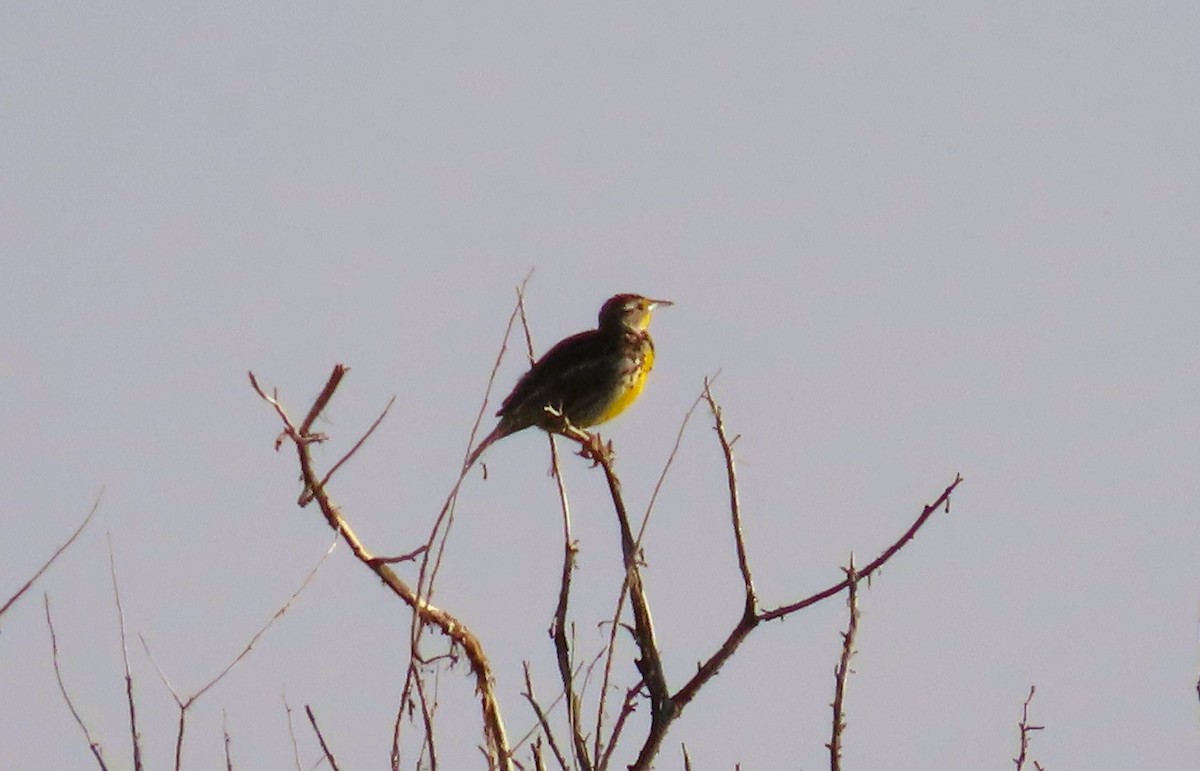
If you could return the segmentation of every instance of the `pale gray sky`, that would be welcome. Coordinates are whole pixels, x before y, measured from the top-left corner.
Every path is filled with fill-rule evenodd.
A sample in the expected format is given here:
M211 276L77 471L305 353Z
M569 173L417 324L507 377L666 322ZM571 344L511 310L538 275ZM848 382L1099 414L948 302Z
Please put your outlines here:
M93 764L55 688L39 593L51 594L68 684L111 759L128 762L120 658L103 535L113 534L127 617L182 693L208 680L296 587L331 539L315 512L297 509L294 458L271 451L278 424L245 381L250 368L300 412L337 361L353 367L327 418L334 460L395 393L394 413L333 490L362 536L380 553L413 549L450 485L519 281L535 266L527 297L539 347L590 325L607 295L630 290L677 301L655 319L659 364L641 402L609 428L632 509L642 509L683 414L712 372L739 450L749 550L765 605L796 599L835 580L848 553L872 557L960 472L966 477L949 516L939 516L863 595L861 632L848 704L848 768L1009 768L1023 696L1036 682L1034 755L1048 768L1194 769L1200 757L1197 630L1200 611L1200 367L1197 360L1200 212L1200 6L1190 3L765 4L735 13L712 4L433 6L305 3L243 6L10 4L0 11L1 428L9 525L0 546L0 595L16 590L107 488L97 523L1 625L0 768L88 768ZM239 768L291 767L283 701L313 705L346 768L385 767L409 616L341 549L305 595L191 717L186 767L219 765L224 709ZM534 659L543 694L556 682L545 632L556 596L559 522L542 439L530 433L497 443L465 492L440 595L490 646L514 736L532 723L518 696L521 658ZM839 600L758 632L676 727L659 767L678 767L681 741L699 768L822 768L844 605ZM724 634L740 609L717 444L698 414L649 530L647 579L672 684L679 685ZM567 470L582 551L575 617L583 651L596 648L620 559L600 477L575 458ZM175 715L151 663L137 645L131 651L150 765L170 763ZM472 768L477 721L464 671L441 678L448 731L445 763ZM523 368L512 354L499 375L505 391ZM316 758L309 732L298 726L305 758Z

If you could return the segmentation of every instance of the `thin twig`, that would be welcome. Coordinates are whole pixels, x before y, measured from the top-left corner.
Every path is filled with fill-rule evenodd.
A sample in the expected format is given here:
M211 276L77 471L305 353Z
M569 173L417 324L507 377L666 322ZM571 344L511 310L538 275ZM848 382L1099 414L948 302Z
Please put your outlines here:
M21 588L0 607L0 617L25 593L29 590L32 586L58 558L78 537L90 522L98 508L105 489L101 488L88 514L72 534L51 556Z
M321 732L316 720L315 715L310 705L305 705L305 711L309 719L311 725L317 737L325 757L333 771L339 771L338 765L324 737Z
M143 767L136 712L133 682L129 662L127 638L125 622L118 583L112 544L111 534L106 534L110 564L110 572L115 602L118 618L129 718L133 758L135 771L140 771Z
M464 458L464 465L471 456L477 433L485 414L495 380L504 357L507 351L508 341L519 314L523 313L523 297L525 288L533 274L532 268L516 290L518 299L508 319L499 349L488 378L485 388L484 398L482 399L469 435L467 449Z
M583 736L582 717L580 713L580 700L575 690L574 665L571 661L571 645L568 639L566 615L571 597L571 577L575 569L575 556L579 549L571 533L571 501L566 492L566 480L563 476L563 468L553 434L546 434L546 440L550 446L550 462L551 472L558 494L559 511L563 516L563 566L559 574L558 597L549 634L554 642L554 660L558 665L558 675L563 684L562 698L566 700L566 721L571 734L571 749L576 763L585 771L592 769L592 761L588 756L587 743ZM526 342L526 357L532 366L534 359L533 332L529 327L529 316L524 305L524 285L517 287L516 310ZM548 723L543 715L538 716L552 751L565 771L565 761ZM526 687L532 700L533 686L526 663Z
M585 771L592 769L592 760L588 756L588 747L583 735L583 717L580 712L580 698L575 690L575 668L571 661L571 646L568 640L566 614L571 598L571 577L575 571L575 558L579 548L571 534L571 501L566 492L566 480L563 476L563 466L553 434L546 434L546 440L550 447L550 462L551 472L558 495L559 512L563 514L563 566L559 573L558 590L558 601L554 607L554 616L549 633L554 643L554 660L558 665L558 675L563 684L563 697L566 701L566 721L571 732L571 749L576 763ZM517 287L517 312L526 343L526 356L531 366L534 360L533 331L529 329L529 316L524 305L524 286ZM548 722L543 726L548 741L560 764L564 763ZM529 691L533 692L526 665L526 679Z
M234 667L248 655L258 641L272 625L288 611L293 603L308 586L337 544L336 536L334 541L307 575L299 587L253 636L239 654L213 678L187 698L182 697L169 681L163 669L154 656L145 637L139 634L139 638L148 657L155 667L164 685L171 694L179 709L179 717L175 747L175 763L174 768L178 771L182 768L182 752L186 727L187 712L196 701L223 679Z
M654 672L646 667L644 655L640 666L647 688L651 690L652 713L649 731L636 760L630 767L633 771L649 769L671 724L704 686L734 654L748 635L761 622L780 618L828 598L849 587L850 583L847 579L832 587L798 602L775 609L751 614L744 613L715 652L699 665L696 673L676 692L667 696L662 710L654 710L653 684L648 676ZM894 543L857 575L858 580L869 576L879 569L909 541L934 512L944 506L949 509L950 495L963 479L957 474L955 479L935 502L926 507L911 527ZM593 453L600 455L599 448L593 448Z
M352 447L335 463L331 467L321 480L321 485L326 486L337 471L358 451L381 424L394 404L397 397L393 395L373 423ZM298 503L302 507L311 502L311 491L306 490L302 495Z
M558 447L553 433L546 433L551 457L551 470L559 500L563 532L563 554L558 597L549 634L554 642L555 657L566 702L571 744L575 762L585 771L590 771L593 767L583 731L580 698L574 687L573 663L571 659L572 648L567 636L569 599L578 546L572 536L570 505ZM525 339L527 357L531 365L535 357L531 331L524 303L523 287L517 290L517 308ZM559 753L556 743L547 723L544 729L556 757Z
M933 513L944 507L949 512L951 494L964 479L957 474L954 480L933 503L928 505L904 534L875 559L859 572L859 578L869 578L885 564L897 552L912 539ZM776 620L835 595L848 588L849 584L848 580L844 580L828 588L797 602L759 613L759 619L765 621Z
M726 433L721 409L711 392L711 382L706 378L703 395L713 413L714 427L724 457L729 494L729 505L739 568L743 581L745 597L744 615L749 616L756 614L758 603L754 587L743 535L737 477L732 445Z
M303 771L299 753L298 743L295 732L292 710L286 698L286 693L282 693L281 697L286 713L289 735L293 751L293 755L296 771Z
M227 771L233 771L234 768L231 753L231 739L227 725L227 713L222 709L222 727L224 750Z
M572 537L570 508L557 445L553 435L548 434L552 463L553 475L559 497L563 529L563 555L558 598L550 631L554 644L555 656L567 706L568 722L575 760L584 771L590 771L593 767L583 731L580 698L574 687L573 668L571 654L572 649L567 636L567 617L571 583L578 547Z
M1030 743L1032 732L1044 730L1044 725L1030 725L1028 716L1029 708L1036 691L1036 685L1031 685L1028 695L1023 705L1021 720L1018 725L1020 743L1018 756L1013 759L1017 771L1022 771L1027 758L1027 753ZM1041 771L1042 767L1034 760L1034 767Z
M50 635L51 642L53 667L60 691L75 721L83 733L93 755L102 771L107 771L107 766L103 758L101 745L94 739L72 701L65 686L60 667L58 652L57 640L49 603L48 594L44 594L44 602L45 616Z
M426 603L431 601L454 519L458 493L469 471L475 437L484 415L493 385L507 347L509 337L520 306L520 301L525 285L532 275L532 269L517 290L518 304L510 315L501 345L488 380L485 393L470 433L463 466L456 481L435 520L425 544L417 580L416 595ZM410 627L410 657L418 657L425 624L419 621L419 614L414 614ZM407 671L401 694L401 711L410 698L414 685L413 678L421 676L416 666L410 666ZM399 714L394 729L393 759L398 758L399 752L400 723ZM489 745L497 737L489 733ZM485 706L485 725L488 720ZM494 717L498 719L498 710Z
M780 618L833 596L849 587L849 580L844 581L800 601L773 610L763 611L752 617L744 617L738 622L718 649L700 665L695 675L677 691L673 698L678 708L682 709L695 697L701 687L712 678L736 651L749 633L761 622ZM957 474L955 480L943 492L935 502L925 507L912 526L894 543L864 569L857 572L859 580L866 578L879 569L907 543L911 540L933 513L944 506L948 509L951 494L963 479Z
M425 690L425 678L418 677L415 681L415 688L417 695L417 701L421 710L424 729L423 746L421 752L422 757L428 756L427 765L418 762L419 767L427 768L431 771L436 771L438 763L434 735L434 715L436 711L436 705L431 706Z
M632 687L628 689L622 707L614 724L610 738L598 765L599 770L608 768L613 753L617 745L617 741L629 717L635 711L639 695L644 684L640 681Z
M854 556L852 552L845 573L849 582L847 603L849 611L849 618L846 631L842 634L843 642L840 659L835 671L835 696L831 708L833 713L830 743L826 745L830 753L830 771L841 771L842 736L846 726L844 705L846 688L850 671L850 661L855 652L854 648L859 616L857 601L857 590L859 579L854 563Z
M300 585L251 638L237 656L213 678L190 697L188 704L193 703L218 683L239 663L250 653L259 640L273 624L288 612L295 601L314 579L326 560L336 547L337 543L336 538L315 565L304 578Z
M531 672L528 662L523 663L525 686L525 690L522 694L533 710L540 726L543 734L562 771L568 771L568 761L558 746L554 735L545 712L538 702L533 688Z

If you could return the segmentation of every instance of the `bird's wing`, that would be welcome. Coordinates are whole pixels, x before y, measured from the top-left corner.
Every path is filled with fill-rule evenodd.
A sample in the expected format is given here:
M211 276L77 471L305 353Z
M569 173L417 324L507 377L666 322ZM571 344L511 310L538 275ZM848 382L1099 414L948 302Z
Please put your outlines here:
M592 330L568 337L554 346L523 376L503 403L497 414L528 426L540 423L544 417L543 407L550 406L561 409L569 415L589 406L585 403L597 394L606 394L610 383L616 376L615 359L608 339Z

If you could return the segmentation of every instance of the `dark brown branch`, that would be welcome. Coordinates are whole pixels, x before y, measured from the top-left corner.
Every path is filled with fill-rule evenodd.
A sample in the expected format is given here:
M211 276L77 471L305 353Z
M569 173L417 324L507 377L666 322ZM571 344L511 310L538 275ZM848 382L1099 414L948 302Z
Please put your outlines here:
M833 596L849 588L849 580L844 580L801 601L772 610L763 611L752 617L745 616L738 622L717 651L701 664L697 672L672 698L680 710L694 699L700 688L720 670L758 623L781 618ZM867 578L878 570L908 542L912 539L933 513L945 505L948 511L950 495L963 479L957 474L955 479L932 504L926 506L913 524L902 536L864 569L858 572L859 579Z
M553 434L547 434L551 458L551 471L559 498L563 530L563 555L558 596L550 632L554 645L556 662L563 689L575 762L585 771L591 771L592 766L583 732L580 699L575 687L567 620L571 585L577 551L577 545L572 537L570 508L557 445ZM516 289L516 311L521 323L526 345L526 357L531 366L535 357L531 330L524 303L524 283ZM560 754L555 741L546 726L547 738L557 758Z
M611 736L598 765L598 769L607 769L621 733L629 717L636 709L637 702L644 684L640 681L632 687L628 689L620 712L614 724Z
M559 453L553 435L547 435L550 445L553 474L559 496L563 527L563 559L560 577L560 590L550 631L554 644L556 662L563 687L573 750L576 762L585 771L589 771L593 768L583 731L580 698L575 689L571 656L571 647L567 632L568 623L567 618L571 583L577 550L571 531L570 507L561 468Z
M312 425L325 409L339 385L343 377L351 370L348 366L338 365L334 369L329 379L321 392L311 406L309 411L304 420L296 431L296 436L305 437L310 436Z
M843 642L839 663L835 670L835 696L831 707L833 715L830 742L826 745L830 752L830 771L841 771L842 736L846 726L844 705L846 688L850 671L850 661L855 652L854 648L859 616L857 601L858 574L854 564L854 557L852 553L845 571L848 583L848 600L849 618L846 631L842 634Z
M1036 685L1031 685L1028 695L1023 705L1021 720L1018 725L1020 743L1018 756L1013 759L1017 771L1023 771L1026 760L1032 732L1044 730L1044 726L1030 724L1028 716L1029 708L1036 691ZM1035 768L1041 771L1041 766L1035 760L1034 764Z
M525 690L522 694L530 705L534 712L546 741L549 745L562 771L568 771L569 767L566 757L559 748L545 711L537 701L532 682L531 672L528 662L523 663L525 686Z
M223 709L222 714L222 728L224 751L227 771L233 771L234 768L231 753L231 739L227 725L227 714Z
M620 622L628 592L628 574L624 574L615 610L612 615L606 649L604 666L597 711L594 744L594 757L604 759L598 765L598 769L605 769L619 739L625 723L625 719L619 719L606 741L603 732L603 723L606 711L606 704L617 647L616 633L623 627ZM704 398L702 393L694 400L681 421L673 444L653 489L639 528L636 543L639 552L655 504L679 451L687 427L698 405ZM627 719L628 700L620 716Z
M668 727L679 712L672 699L666 682L660 653L655 636L652 618L640 571L637 549L622 495L620 482L613 469L611 449L604 446L598 438L568 426L564 432L569 437L581 441L585 455L597 463L603 469L619 524L624 565L629 586L630 603L634 618L634 637L641 656L635 661L650 697L651 711L651 728L633 769L648 768L659 748Z
M948 514L951 494L962 481L961 475L956 475L954 480L933 503L928 505L904 534L878 557L859 572L860 579L869 578L914 537L919 530L933 514L944 506ZM848 578L803 600L760 613L759 618L764 621L776 620L835 595L849 588Z
M133 683L129 663L127 637L123 610L119 591L111 538L109 533L107 541L110 563L110 572L119 624L119 628L130 726L133 758L135 771L140 771L143 767L136 712Z
M0 617L10 609L23 594L27 592L32 586L58 558L78 537L90 522L98 509L103 493L103 487L98 494L88 514L72 534L51 556L21 588L0 607Z
M714 426L724 457L729 494L729 505L739 568L742 576L745 595L744 615L753 616L757 611L758 603L754 587L743 535L736 469L731 442L727 436L720 407L712 395L709 381L706 377L703 395L710 407L714 420Z
M320 730L314 713L310 705L305 705L305 712L316 735L325 757L333 771L339 771L338 765L325 739Z
M754 613L745 612L716 651L698 667L697 673L675 693L664 701L670 707L652 712L650 730L637 759L630 768L636 770L649 768L671 723L696 696L701 688L712 678L738 649L750 633L759 623L784 617L850 588L851 582L849 578L833 586L798 602L771 610ZM963 479L957 474L955 479L943 492L935 502L925 507L911 527L894 543L864 569L857 573L856 581L869 577L878 570L907 543L911 540L933 513L944 506L948 512L950 495ZM597 442L587 449L594 455L603 456ZM727 463L727 472L733 470Z
M50 609L48 595L44 594L44 602L45 616L50 635L51 641L53 667L60 691L75 721L83 733L88 744L89 748L102 771L107 771L107 766L103 758L101 746L93 737L73 703L66 688L63 680L59 661L57 639Z

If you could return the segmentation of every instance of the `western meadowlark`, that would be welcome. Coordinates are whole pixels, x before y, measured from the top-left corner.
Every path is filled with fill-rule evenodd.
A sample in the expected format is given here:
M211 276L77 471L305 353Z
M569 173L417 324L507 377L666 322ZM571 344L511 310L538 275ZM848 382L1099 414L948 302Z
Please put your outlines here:
M650 299L636 294L618 294L606 301L599 312L597 328L573 335L556 344L521 377L496 414L500 419L493 431L483 439L467 460L466 467L472 466L486 448L498 440L532 426L551 432L561 431L565 422L577 428L588 428L616 417L640 395L654 362L654 345L647 330L655 307L672 305L671 301Z

